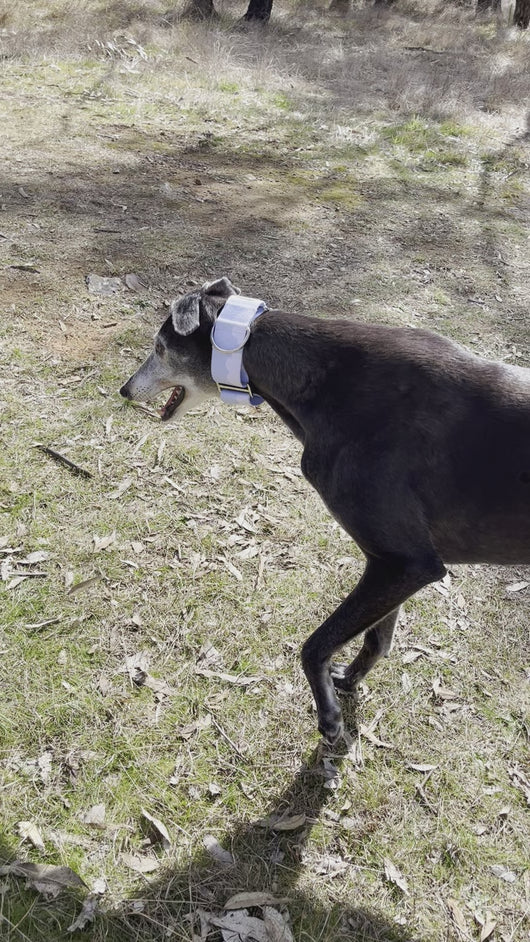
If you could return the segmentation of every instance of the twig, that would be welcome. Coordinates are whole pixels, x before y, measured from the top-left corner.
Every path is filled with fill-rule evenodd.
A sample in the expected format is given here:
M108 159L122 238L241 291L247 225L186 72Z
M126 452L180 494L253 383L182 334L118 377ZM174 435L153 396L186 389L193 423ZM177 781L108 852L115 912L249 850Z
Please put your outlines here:
M251 761L239 748L230 738L222 727L217 720L214 714L210 711L214 725L222 736L234 750L240 758L247 762L251 762Z
M454 51L450 50L439 50L422 46L404 46L403 48L407 51L416 51L428 53L430 54L441 55L451 54Z
M160 421L160 417L159 413L153 410L148 408L140 403L138 402L132 401L128 404L134 408L145 413L147 415Z
M74 473L79 474L86 478L91 478L93 477L92 473L76 464L58 452L46 446L38 444L39 445L34 446L59 463L62 464Z
M58 623L61 621L61 617L59 616L37 623L31 624L27 624L24 626L26 630L40 631L47 627Z

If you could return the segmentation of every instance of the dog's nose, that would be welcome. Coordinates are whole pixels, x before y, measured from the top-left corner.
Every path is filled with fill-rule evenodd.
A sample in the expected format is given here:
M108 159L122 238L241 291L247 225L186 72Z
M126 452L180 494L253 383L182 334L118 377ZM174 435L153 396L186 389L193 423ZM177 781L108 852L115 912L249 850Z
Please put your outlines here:
M128 382L121 387L119 391L121 396L122 396L127 399L131 399L132 398L130 392L128 388Z

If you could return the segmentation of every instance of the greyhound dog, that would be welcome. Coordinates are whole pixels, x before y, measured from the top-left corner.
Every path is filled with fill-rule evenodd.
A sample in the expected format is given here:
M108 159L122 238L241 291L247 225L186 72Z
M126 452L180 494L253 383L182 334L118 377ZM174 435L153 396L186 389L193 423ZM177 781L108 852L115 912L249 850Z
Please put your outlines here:
M241 359L252 390L270 405L303 445L301 469L339 523L356 542L366 557L365 570L355 589L302 646L302 664L317 706L319 730L331 744L341 736L343 727L336 691L352 692L380 657L390 652L400 605L419 589L444 577L450 563L530 564L530 369L482 360L451 341L426 330L372 325L345 320L320 319L267 309L248 328ZM155 338L154 351L119 392L129 400L150 400L169 387L173 391L160 411L162 420L176 419L218 390L211 374L211 336L222 308L238 290L224 277L171 303L170 314ZM344 666L331 661L336 650L364 631L363 646L351 664Z

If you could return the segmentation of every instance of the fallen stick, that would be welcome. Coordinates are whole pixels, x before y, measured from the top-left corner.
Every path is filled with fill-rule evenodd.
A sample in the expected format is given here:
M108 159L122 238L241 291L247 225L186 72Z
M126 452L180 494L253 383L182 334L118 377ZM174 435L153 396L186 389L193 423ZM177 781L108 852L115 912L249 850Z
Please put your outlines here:
M92 473L76 464L56 451L46 446L38 444L39 445L34 446L59 463L62 464L74 473L79 474L86 478L91 478L93 477Z

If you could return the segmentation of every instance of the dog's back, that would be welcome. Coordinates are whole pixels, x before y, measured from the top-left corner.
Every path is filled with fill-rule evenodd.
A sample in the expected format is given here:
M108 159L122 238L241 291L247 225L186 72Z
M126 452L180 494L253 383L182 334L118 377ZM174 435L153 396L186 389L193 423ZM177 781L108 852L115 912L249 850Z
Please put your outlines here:
M270 311L256 326L254 351L249 348L249 368L252 372L256 353L261 362L258 372L277 388L285 387L291 413L303 429L308 458L304 466L313 485L322 492L319 482L331 480L326 458L345 450L350 458L341 472L341 492L362 493L375 514L394 497L398 503L407 492L415 493L438 553L445 562L492 562L502 564L530 562L530 370L481 359L450 340L424 330L369 325L346 321L325 321L283 313L279 319ZM297 350L297 361L304 368L278 383L276 350L287 342ZM312 444L326 441L325 451ZM316 468L317 451L322 465Z

